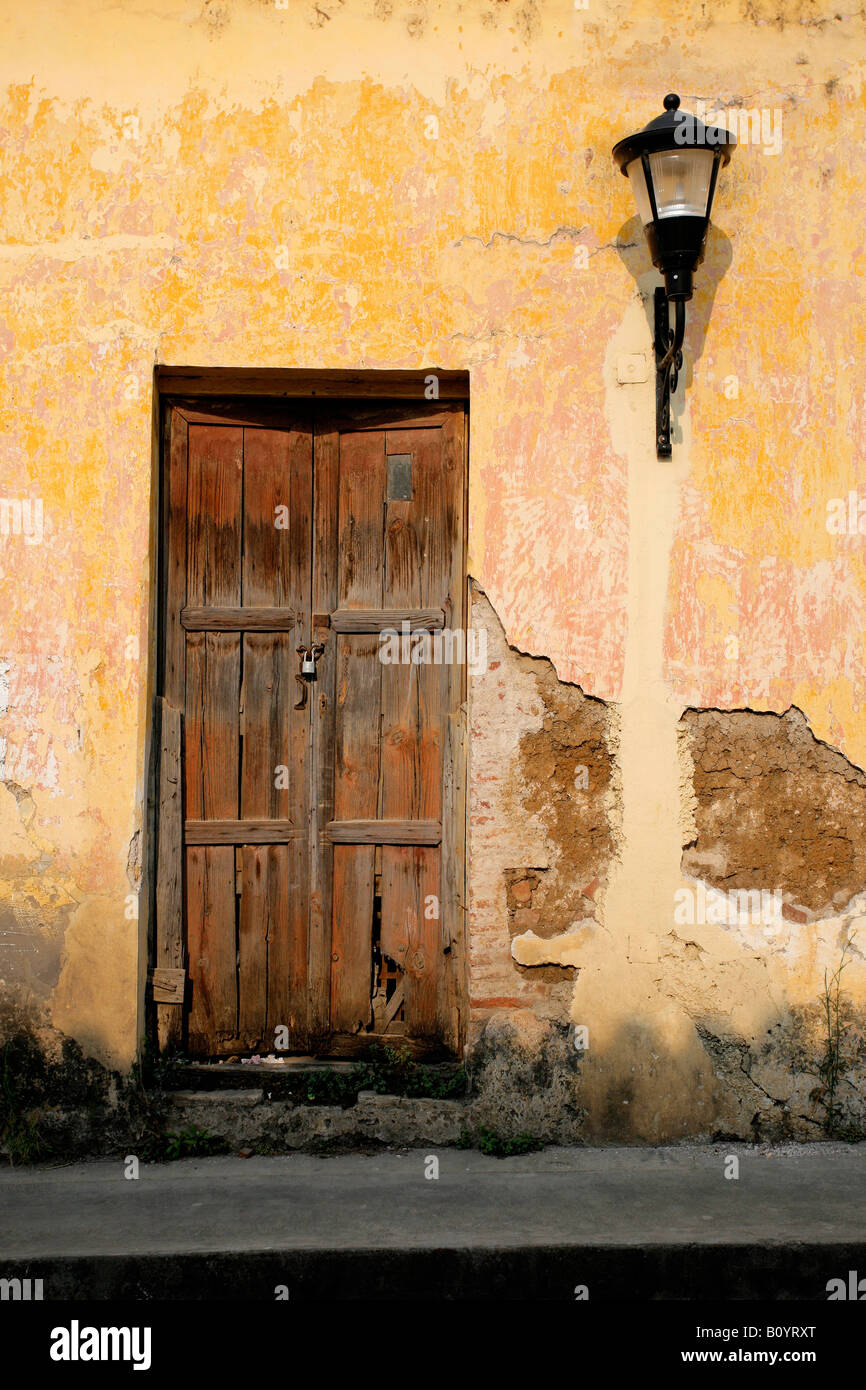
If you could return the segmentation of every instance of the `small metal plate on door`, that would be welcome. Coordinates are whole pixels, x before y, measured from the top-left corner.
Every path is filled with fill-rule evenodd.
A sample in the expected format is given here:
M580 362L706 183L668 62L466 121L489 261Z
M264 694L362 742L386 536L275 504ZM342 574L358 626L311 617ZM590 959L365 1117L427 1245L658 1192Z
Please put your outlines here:
M387 459L387 500L412 500L412 487L411 468L412 458L411 454L388 454Z

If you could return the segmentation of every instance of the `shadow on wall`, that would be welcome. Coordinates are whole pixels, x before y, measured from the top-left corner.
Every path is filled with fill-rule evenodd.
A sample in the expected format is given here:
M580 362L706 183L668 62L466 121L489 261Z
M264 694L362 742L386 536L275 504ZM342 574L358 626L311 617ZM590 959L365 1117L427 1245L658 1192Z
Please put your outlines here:
M830 1096L820 1006L768 1013L749 1039L726 1031L707 1016L673 1038L663 1018L635 1019L614 1028L601 1046L590 1035L576 1046L576 1028L540 1019L529 1010L500 1010L479 1021L466 1066L470 1084L466 1097L415 1099L362 1092L351 1099L322 1098L307 1106L276 1092L273 1078L252 1078L239 1106L236 1092L219 1092L219 1107L193 1092L169 1090L166 1066L119 1076L83 1054L79 1045L51 1028L24 998L0 1005L0 1151L10 1163L70 1161L88 1155L135 1154L145 1159L170 1156L165 1142L191 1119L208 1124L198 1135L227 1148L266 1144L262 1152L324 1151L383 1143L447 1145L485 1129L505 1141L530 1138L538 1144L650 1144L731 1140L766 1142L866 1138L866 1016L844 1001L838 1062Z
M684 370L679 387L672 400L672 435L674 442L683 442L679 420L685 403L685 393L691 386L696 364L702 356L715 298L719 285L733 261L733 249L729 238L711 221L708 234L705 257L695 276L695 295L687 305L684 360ZM652 292L656 284L663 283L662 278L652 265L642 225L639 216L634 216L619 229L616 240L617 251L625 267L634 280L642 300L648 328L648 340L652 344L654 333L654 297Z
M822 1002L768 1012L750 1037L741 1036L710 1017L696 1018L673 1044L665 1019L648 1016L620 1026L598 1047L589 1024L587 1050L576 1049L578 1029L543 1021L526 1012L497 1013L481 1025L469 1057L474 1121L508 1138L528 1133L548 1143L632 1144L639 1145L696 1141L800 1142L832 1137L857 1141L866 1137L866 1014L846 998L841 1001L838 1056L829 1058Z

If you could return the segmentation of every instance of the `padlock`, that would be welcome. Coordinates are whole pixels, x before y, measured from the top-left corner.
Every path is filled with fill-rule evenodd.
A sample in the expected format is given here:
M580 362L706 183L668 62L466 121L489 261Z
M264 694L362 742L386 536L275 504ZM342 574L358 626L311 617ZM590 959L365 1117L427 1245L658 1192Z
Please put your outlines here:
M305 650L302 658L301 669L301 675L307 677L315 677L316 673L316 664L312 650Z

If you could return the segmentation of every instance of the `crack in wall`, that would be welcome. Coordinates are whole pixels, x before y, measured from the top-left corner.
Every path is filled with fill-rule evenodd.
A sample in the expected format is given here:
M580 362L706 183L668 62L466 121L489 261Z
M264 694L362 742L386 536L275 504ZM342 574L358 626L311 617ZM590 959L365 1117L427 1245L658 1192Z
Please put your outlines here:
M497 239L523 246L531 246L543 249L549 247L557 238L566 237L571 240L575 240L589 228L569 225L559 226L546 240L540 240L528 237L522 237L516 234L497 230L493 232L488 240L484 241L482 237L472 234L465 234L451 244L457 248L467 242L477 242L485 249L491 249Z

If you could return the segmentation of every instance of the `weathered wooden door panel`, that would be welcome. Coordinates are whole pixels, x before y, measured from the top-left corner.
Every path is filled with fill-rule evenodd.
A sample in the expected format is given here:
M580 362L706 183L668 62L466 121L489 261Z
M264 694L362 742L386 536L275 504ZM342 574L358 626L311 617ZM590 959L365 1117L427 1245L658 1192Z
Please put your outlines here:
M167 692L184 710L183 767L185 867L185 954L189 981L186 1024L188 1049L192 1055L209 1055L273 1045L275 1028L283 1024L295 1046L305 1045L307 1035L306 974L308 767L309 712L294 710L296 651L309 627L312 506L311 426L255 428L196 419L186 421L186 528L170 528L167 599L174 626L183 632L183 658L166 671ZM170 478L168 492L177 500L178 489Z
M464 665L433 659L433 632L464 626L463 517L464 447L462 411L404 417L397 429L366 421L364 430L352 430L350 420L324 427L329 465L335 477L337 523L327 538L336 555L326 567L333 580L330 640L334 656L334 730L333 817L326 829L333 846L330 1020L331 1047L344 1053L371 1036L401 1036L421 1042L456 1044L457 955L454 924L460 910L444 880L442 849L445 727L463 699ZM381 628L393 625L401 635L400 660L385 660ZM427 660L412 660L405 629L421 629L428 643Z
M464 416L457 406L414 415L404 406L351 411L322 421L240 406L207 408L170 408L166 449L164 710L167 777L180 758L183 811L169 786L160 833L156 964L186 968L185 1005L159 1004L159 1040L203 1057L274 1048L278 1028L287 1028L289 1048L350 1055L380 1037L405 1037L416 1050L458 1047L462 968L460 711L465 669L460 660L409 657L406 632L432 637L464 628ZM300 687L298 647L322 645L316 680ZM404 625L398 660L381 629ZM170 848L183 825L180 868Z
M312 438L308 422L293 431L245 428L244 489L243 604L252 608L294 609L298 618L292 630L244 633L242 708L241 819L288 821L296 833L285 845L251 846L244 849L239 974L257 994L257 1004L240 1002L248 1017L260 1020L256 1031L271 1050L276 1026L286 1025L293 1046L306 1046L308 1030L306 979L308 892L309 712L296 710L298 660L296 647L307 640L310 625L312 520Z
M186 637L186 692L184 758L184 799L187 819L201 822L237 818L240 733L238 698L241 672L241 636L238 632L192 631ZM187 539L187 604L193 608L236 607L241 603L241 514L243 491L243 430L191 424L189 429ZM189 969L191 988L190 1047L237 1038L236 909L233 848L207 845L188 848L186 869Z
M374 819L378 816L380 720L382 667L377 658L378 637L370 634L332 634L337 668L333 819ZM386 466L380 431L369 433L344 433L338 437L337 609L373 609L382 607L383 531L383 500ZM355 1035L370 1023L375 899L375 846L363 844L334 845L330 1030Z
M457 595L452 591L451 552L455 540L453 506L443 454L442 430L390 431L385 436L386 457L410 458L411 499L387 499L385 519L386 543L383 602L384 608L440 608L450 617ZM383 666L382 793L381 816L386 819L442 820L442 723L445 716L448 666L427 662ZM382 851L382 955L398 965L404 997L403 1013L409 1035L436 1036L439 1023L437 993L439 912L432 916L432 906L441 904L441 849L385 845Z

